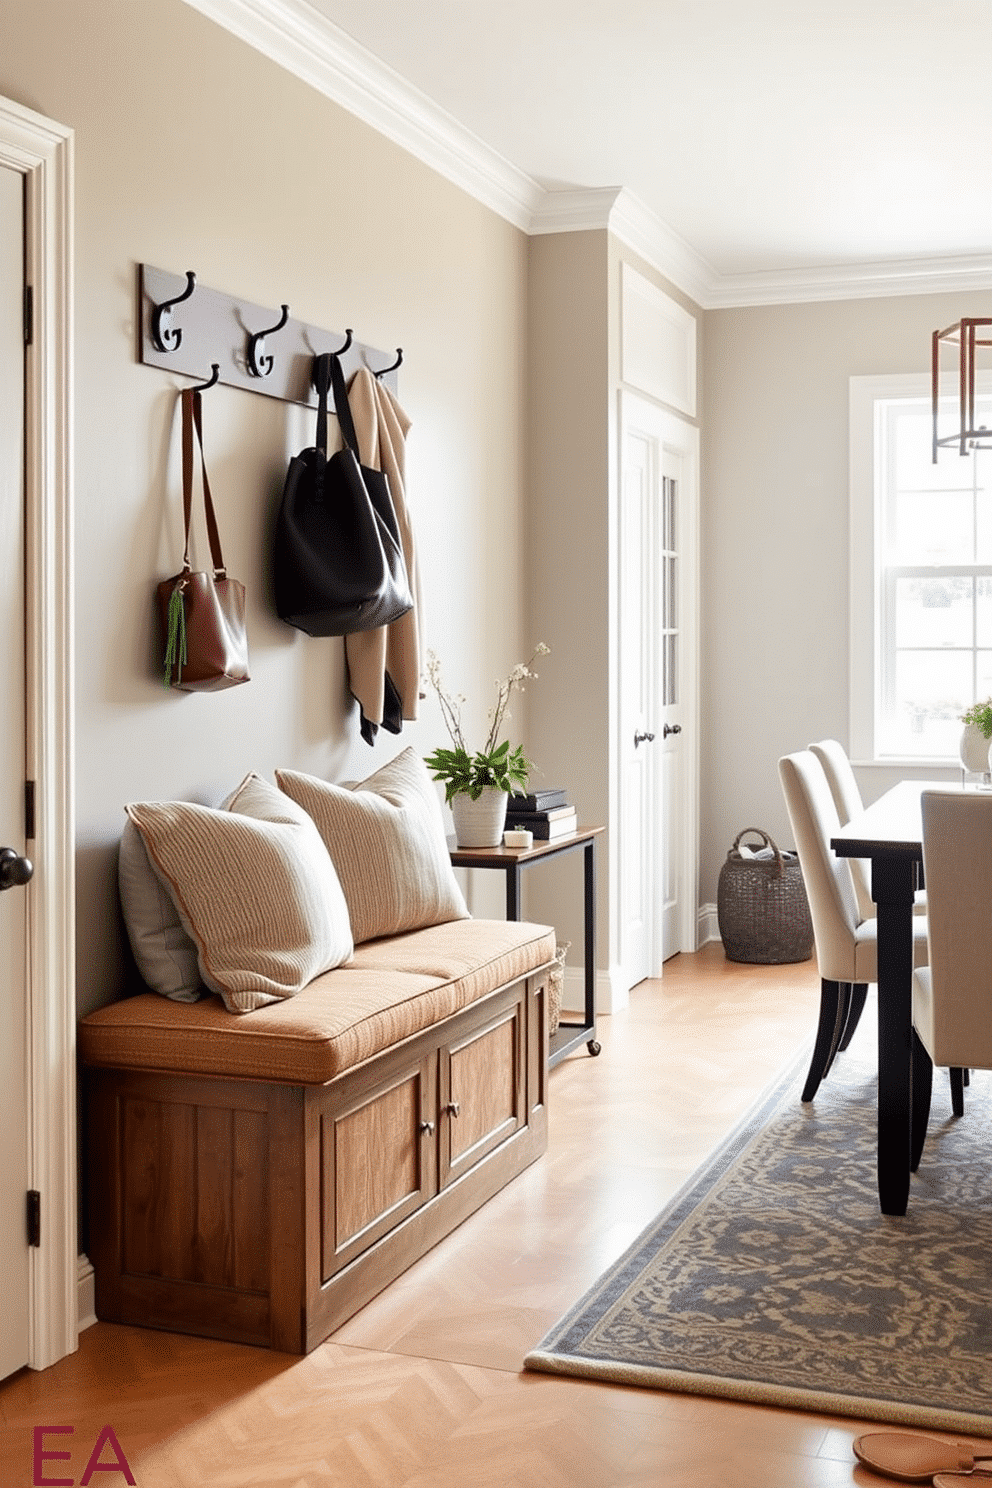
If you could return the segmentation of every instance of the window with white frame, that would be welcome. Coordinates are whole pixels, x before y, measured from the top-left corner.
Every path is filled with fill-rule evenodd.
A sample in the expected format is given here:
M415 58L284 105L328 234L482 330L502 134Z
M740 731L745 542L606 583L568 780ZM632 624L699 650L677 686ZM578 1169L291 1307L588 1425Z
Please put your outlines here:
M851 378L851 753L862 762L957 763L961 713L974 701L992 696L992 452L945 449L932 462L932 419L929 377ZM992 426L992 386L986 380L979 384L978 424Z

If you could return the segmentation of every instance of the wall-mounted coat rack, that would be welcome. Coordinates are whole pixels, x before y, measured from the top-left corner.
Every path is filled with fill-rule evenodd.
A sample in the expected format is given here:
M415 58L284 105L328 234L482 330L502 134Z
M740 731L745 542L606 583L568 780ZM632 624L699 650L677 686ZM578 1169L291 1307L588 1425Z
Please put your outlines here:
M290 318L288 304L275 311L199 285L194 272L176 274L143 264L139 265L140 359L143 363L194 377L203 384L208 379L302 405L317 407L317 395L312 384L313 357L326 352L339 352L346 380L365 365L396 393L402 352L385 352L353 340L351 331L328 331Z

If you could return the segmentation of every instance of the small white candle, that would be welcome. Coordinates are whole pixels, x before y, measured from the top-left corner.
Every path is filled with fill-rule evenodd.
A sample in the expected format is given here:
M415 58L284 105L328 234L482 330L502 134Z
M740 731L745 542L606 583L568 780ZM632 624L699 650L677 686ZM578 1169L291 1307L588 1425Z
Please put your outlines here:
M504 845L509 848L522 849L533 847L533 831L518 828L504 830Z

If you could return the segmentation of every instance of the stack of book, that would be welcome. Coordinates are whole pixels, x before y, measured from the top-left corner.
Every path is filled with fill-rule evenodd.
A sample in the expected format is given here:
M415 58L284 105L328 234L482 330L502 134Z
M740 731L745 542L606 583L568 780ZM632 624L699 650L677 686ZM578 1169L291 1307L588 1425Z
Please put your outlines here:
M506 827L527 829L533 833L535 841L547 841L575 832L577 828L577 816L575 808L569 803L565 788L548 788L524 795L516 794L510 796L506 817Z

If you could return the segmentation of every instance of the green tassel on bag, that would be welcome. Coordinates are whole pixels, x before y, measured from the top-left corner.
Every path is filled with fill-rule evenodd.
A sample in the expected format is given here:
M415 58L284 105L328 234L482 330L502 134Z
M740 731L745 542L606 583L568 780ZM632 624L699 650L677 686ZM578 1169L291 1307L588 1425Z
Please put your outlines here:
M183 584L177 583L170 596L167 621L167 642L165 656L164 686L170 686L173 667L177 668L176 682L181 680L183 666L187 660L187 646L185 617L183 601Z

